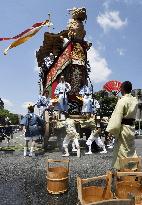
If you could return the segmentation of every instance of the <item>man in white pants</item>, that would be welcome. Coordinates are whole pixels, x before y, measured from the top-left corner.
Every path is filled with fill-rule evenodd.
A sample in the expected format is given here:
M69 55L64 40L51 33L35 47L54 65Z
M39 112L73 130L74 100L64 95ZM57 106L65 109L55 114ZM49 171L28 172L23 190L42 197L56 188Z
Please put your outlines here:
M81 127L84 128L90 128L91 130L91 134L87 141L86 142L87 145L89 149L90 150L86 153L84 154L92 154L91 146L94 140L95 140L96 144L104 150L99 153L107 153L107 151L104 144L101 139L99 135L99 134L101 130L101 129L96 126L96 123L94 118L90 116L92 115L91 114L89 115L88 113L88 119L85 120L87 121L80 121Z
M66 129L66 133L67 133L64 139L63 143L63 147L65 151L65 154L61 156L67 157L69 156L68 147L70 140L74 141L73 142L72 146L73 148L72 152L73 151L75 151L75 146L77 149L77 157L80 157L80 146L78 141L79 137L79 133L77 133L75 126L75 122L74 120L69 118L67 113L64 115L66 115L66 119L64 123L63 123Z
M91 134L86 143L88 145L89 151L86 153L84 154L92 154L91 147L92 144L95 139L96 144L104 150L99 153L103 153L101 154L106 153L107 153L107 151L105 147L105 145L101 139L99 135L100 130L99 129L97 130L92 130Z

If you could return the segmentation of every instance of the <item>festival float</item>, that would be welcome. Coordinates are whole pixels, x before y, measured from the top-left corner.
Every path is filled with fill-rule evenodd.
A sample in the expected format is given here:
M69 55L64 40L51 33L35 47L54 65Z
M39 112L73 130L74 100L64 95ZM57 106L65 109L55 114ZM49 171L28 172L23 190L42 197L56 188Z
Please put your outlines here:
M88 65L87 56L87 52L92 44L84 40L86 33L83 22L87 19L86 8L74 8L69 10L68 10L71 17L67 26L67 29L60 32L56 34L55 33L45 32L44 37L43 44L36 53L37 62L40 69L39 92L42 96L44 90L48 90L53 101L56 103L56 99L54 93L56 87L59 82L60 76L64 75L66 82L70 83L71 87L71 91L68 97L69 103L69 114L73 116L77 115L78 117L82 117L80 114L82 103L81 99L78 97L80 88L87 83L90 69ZM48 112L45 112L46 128L46 135L45 139L49 139L51 129L53 132L53 124ZM54 59L51 65L47 69L47 61L52 52ZM63 43L62 36L64 39L68 39L68 41L64 46ZM57 115L56 118L57 120Z

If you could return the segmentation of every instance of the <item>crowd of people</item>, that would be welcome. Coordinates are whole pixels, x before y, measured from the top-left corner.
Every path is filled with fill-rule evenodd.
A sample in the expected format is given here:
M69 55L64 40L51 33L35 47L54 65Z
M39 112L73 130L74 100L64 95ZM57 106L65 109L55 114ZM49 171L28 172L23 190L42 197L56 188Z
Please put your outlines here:
M6 118L1 118L0 123L0 142L1 142L6 139L7 141L8 146L9 146L10 140L11 139L13 138L13 133L15 128L16 130L16 126L12 126L12 124L9 118L10 117L4 117Z
M104 123L106 126L106 138L109 138L111 142L109 146L112 148L114 144L113 168L120 169L119 158L132 157L137 157L134 144L134 139L135 127L134 125L138 102L136 98L131 95L132 85L130 81L124 81L121 86L121 91L122 97L119 99L110 119L105 117L101 119L96 115L96 111L100 108L99 102L92 98L92 91L88 85L84 85L81 89L79 93L82 99L82 109L81 114L85 117L79 121L79 123L81 128L88 128L91 130L90 135L86 141L86 144L88 148L88 152L85 154L92 154L92 144L95 140L95 142L101 149L100 153L103 154L107 153L106 146L101 137L101 123ZM56 88L54 93L57 98L57 103L53 105L53 100L51 99L47 90L40 96L37 102L37 107L39 108L40 112L39 111L40 116L34 114L34 107L29 105L28 110L28 114L22 119L21 123L25 132L25 141L24 156L27 156L28 146L29 140L32 140L29 156L33 156L33 152L36 141L40 134L41 134L39 130L45 126L44 118L43 118L45 110L56 110L64 115L65 119L62 123L66 130L66 135L63 141L64 154L62 156L66 157L70 156L68 148L70 141L72 141L72 151L77 151L77 157L81 156L79 141L80 136L76 129L76 120L70 118L68 111L68 94L71 89L70 83L66 82L63 75L62 75L59 83Z

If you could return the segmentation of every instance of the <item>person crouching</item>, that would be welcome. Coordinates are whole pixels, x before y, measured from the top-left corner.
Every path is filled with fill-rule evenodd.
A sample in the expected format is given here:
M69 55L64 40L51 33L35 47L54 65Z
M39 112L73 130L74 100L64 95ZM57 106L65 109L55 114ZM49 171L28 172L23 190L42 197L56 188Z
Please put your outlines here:
M65 115L66 119L64 123L63 123L66 129L66 133L67 133L64 139L63 143L63 147L65 151L65 154L61 156L65 157L69 156L68 146L70 141L71 141L72 139L73 143L77 149L77 157L80 157L80 146L78 141L79 137L79 133L77 133L75 126L75 121L72 119L70 119L68 113L65 113Z

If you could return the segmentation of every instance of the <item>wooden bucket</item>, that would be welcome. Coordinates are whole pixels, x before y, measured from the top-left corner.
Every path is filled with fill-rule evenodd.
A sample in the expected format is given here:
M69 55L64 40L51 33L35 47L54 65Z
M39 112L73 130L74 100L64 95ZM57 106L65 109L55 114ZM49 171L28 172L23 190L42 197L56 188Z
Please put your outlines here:
M49 193L54 194L61 194L67 191L68 189L68 182L69 166L69 160L56 160L48 159L47 177L47 189ZM49 163L56 163L54 162L62 163L66 163L67 165L67 167L61 166L51 167L50 168Z
M78 198L81 204L82 205L91 205L95 204L95 203L100 201L112 199L113 197L111 190L111 172L107 172L107 174L105 175L94 177L85 179L81 179L78 175L77 178L77 184L78 194ZM99 180L107 181L105 186L101 186L101 184L91 185L91 186L87 183L91 182L91 183L96 181L97 182Z
M120 199L125 199L129 197L129 195L132 195L135 199L135 204L142 204L142 187L140 183L136 181L134 182L133 180L131 184L130 182L131 181L122 181L117 183L116 192L116 197Z

